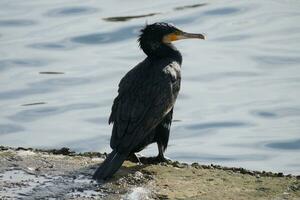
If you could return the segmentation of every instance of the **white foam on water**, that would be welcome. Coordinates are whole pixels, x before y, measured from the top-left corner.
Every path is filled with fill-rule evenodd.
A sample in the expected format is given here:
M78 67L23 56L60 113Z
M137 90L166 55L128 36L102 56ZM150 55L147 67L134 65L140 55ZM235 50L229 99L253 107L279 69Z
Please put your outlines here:
M151 199L150 197L150 193L151 193L149 189L142 187L134 187L129 193L125 195L124 200L144 200Z

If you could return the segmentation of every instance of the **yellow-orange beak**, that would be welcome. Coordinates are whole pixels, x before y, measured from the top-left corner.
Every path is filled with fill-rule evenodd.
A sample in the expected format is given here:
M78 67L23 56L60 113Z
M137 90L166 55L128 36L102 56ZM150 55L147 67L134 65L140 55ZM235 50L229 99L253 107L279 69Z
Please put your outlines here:
M184 32L175 32L177 33L172 33L167 35L163 37L163 42L166 43L171 43L173 41L184 39L193 39L191 38L201 39L205 40L206 38L207 37L203 34L188 33Z

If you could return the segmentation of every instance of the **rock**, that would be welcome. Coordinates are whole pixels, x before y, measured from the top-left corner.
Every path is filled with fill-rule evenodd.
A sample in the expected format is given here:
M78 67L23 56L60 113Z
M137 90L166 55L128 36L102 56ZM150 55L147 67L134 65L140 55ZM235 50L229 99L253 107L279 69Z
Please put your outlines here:
M97 183L91 179L93 173L95 169L103 159L98 159L106 154L91 152L77 154L69 149L65 148L54 150L41 150L33 149L31 154L29 149L23 148L14 149L9 147L0 147L0 199L4 198L21 199L27 197L38 199L47 199L51 198L62 199L125 199L128 197L141 197L144 199L218 199L227 200L244 198L242 199L256 200L258 196L264 199L277 199L284 196L284 199L300 199L300 194L299 190L300 184L300 176L286 175L279 173L253 171L242 168L226 167L218 165L201 165L197 162L190 165L176 161L172 161L162 164L138 164L127 161L123 163L123 167L115 174L113 178L105 182ZM20 153L25 151L30 153Z

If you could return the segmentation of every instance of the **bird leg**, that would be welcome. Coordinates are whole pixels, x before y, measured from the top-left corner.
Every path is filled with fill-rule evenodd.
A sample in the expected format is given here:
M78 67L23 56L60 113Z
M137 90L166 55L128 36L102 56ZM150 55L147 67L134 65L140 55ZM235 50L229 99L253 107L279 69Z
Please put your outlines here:
M155 157L141 157L139 158L141 162L141 163L146 164L154 164L163 163L161 162L169 163L170 161L170 160L164 157L164 150L163 145L159 144L158 143L158 148L159 154Z
M166 162L167 163L170 161L164 157L164 150L163 145L162 145L158 143L157 142L158 148L159 153L158 156L153 160L159 163L162 162Z
M155 157L139 157L135 154L137 153L131 153L127 158L127 160L135 163L142 164L155 164L164 162L169 164L170 160L164 157L164 150L163 145L162 145L158 143L157 142L158 146L158 150L159 152L157 156Z
M132 162L141 164L141 160L140 159L135 153L132 153L128 156L127 160Z

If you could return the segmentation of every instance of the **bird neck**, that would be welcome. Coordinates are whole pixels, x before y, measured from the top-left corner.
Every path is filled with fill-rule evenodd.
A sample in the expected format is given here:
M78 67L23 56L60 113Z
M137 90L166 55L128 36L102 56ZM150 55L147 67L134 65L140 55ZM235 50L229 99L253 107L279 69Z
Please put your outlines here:
M174 45L170 43L169 44L163 43L161 43L154 48L150 48L146 49L149 51L143 51L150 57L158 59L165 58L170 58L176 61L181 65L182 61L182 56L181 54ZM148 50L151 49L150 51Z

